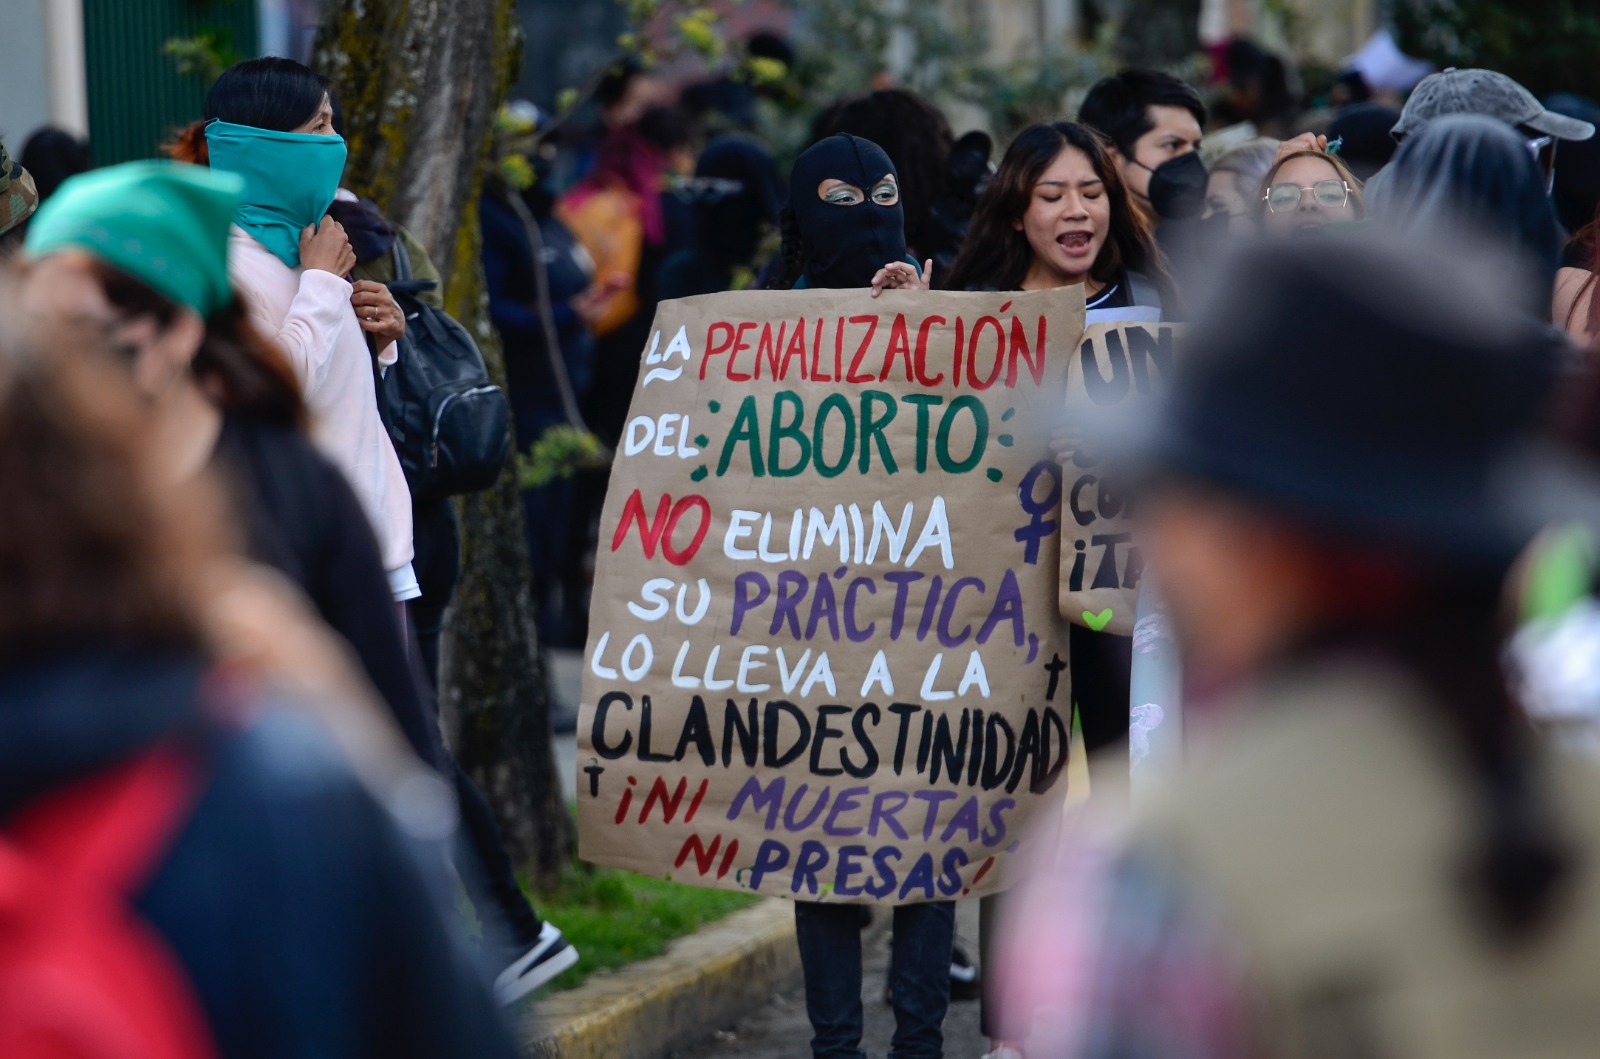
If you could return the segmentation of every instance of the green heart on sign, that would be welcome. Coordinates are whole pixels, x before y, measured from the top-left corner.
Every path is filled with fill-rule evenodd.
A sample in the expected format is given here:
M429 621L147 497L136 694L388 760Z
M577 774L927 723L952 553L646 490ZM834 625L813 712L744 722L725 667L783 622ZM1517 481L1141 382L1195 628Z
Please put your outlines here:
M1115 614L1111 608L1107 608L1097 613L1093 613L1086 610L1082 613L1082 617L1087 627L1094 631L1103 631L1109 626Z

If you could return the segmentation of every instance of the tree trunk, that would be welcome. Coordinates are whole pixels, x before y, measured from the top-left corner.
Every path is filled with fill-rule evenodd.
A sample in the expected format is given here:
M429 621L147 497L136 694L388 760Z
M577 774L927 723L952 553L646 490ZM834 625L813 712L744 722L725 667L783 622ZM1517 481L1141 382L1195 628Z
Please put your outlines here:
M504 363L498 337L489 324L477 208L496 113L515 77L521 45L513 0L328 0L316 44L314 65L334 80L350 151L346 185L377 202L388 217L422 239L445 281L445 307L475 335L495 380L505 386ZM460 721L456 752L493 807L513 857L543 881L554 880L576 838L555 771L549 719L549 695L532 615L529 567L519 489L509 467L492 490L464 498L460 504L463 572L446 630L441 673L441 704Z

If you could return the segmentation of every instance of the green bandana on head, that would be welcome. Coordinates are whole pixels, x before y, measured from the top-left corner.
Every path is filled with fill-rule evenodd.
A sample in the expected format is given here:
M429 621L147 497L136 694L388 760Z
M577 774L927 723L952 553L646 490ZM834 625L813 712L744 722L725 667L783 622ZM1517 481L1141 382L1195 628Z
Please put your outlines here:
M299 240L303 228L321 222L337 192L347 158L347 146L341 137L279 132L215 120L205 126L211 169L237 173L246 182L243 200L234 221L290 268L300 265Z
M233 296L227 269L229 229L243 186L238 176L187 164L161 161L129 163L74 176L40 207L28 229L24 252L34 259L66 248L86 251L205 318L231 302Z

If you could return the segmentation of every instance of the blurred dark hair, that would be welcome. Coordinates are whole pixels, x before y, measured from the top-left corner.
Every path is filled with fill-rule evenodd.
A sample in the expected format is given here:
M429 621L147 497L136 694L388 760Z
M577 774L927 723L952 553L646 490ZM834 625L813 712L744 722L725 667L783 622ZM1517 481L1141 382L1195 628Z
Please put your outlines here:
M783 290L792 289L803 274L810 251L801 233L792 207L785 205L780 211L778 224L781 243L778 255L772 265L765 283L766 289Z
M40 353L7 338L0 352L0 491L6 498L5 518L0 518L0 667L28 666L50 655L84 649L195 650L203 648L198 584L212 569L209 559L222 550L217 500L203 480L175 487L160 481L167 468L157 467L141 445L144 416L130 388L106 377L113 370L106 358Z
M1576 231L1588 225L1600 207L1600 135L1584 141L1562 141L1555 159L1552 197L1562 224L1569 231ZM1600 126L1600 105L1584 97L1563 93L1549 97L1543 104L1552 111Z
M1103 182L1111 211L1107 238L1089 273L1102 284L1115 283L1125 270L1139 271L1149 277L1167 298L1175 293L1163 256L1144 217L1132 205L1129 193L1102 135L1083 123L1036 124L1022 131L1012 142L979 201L962 250L941 286L953 289L1018 290L1032 264L1034 253L1025 233L1016 229L1016 223L1028 210L1036 183L1049 167L1069 146L1084 153Z
M649 143L665 151L677 150L691 146L698 135L698 126L693 116L684 108L673 105L655 105L643 112L636 125L639 135Z
M822 114L812 128L811 143L844 132L878 143L894 164L900 185L906 244L917 256L931 256L933 235L932 208L946 194L949 158L955 140L947 119L939 109L918 94L904 89L887 89L837 103Z
M615 59L602 76L595 89L594 96L597 104L602 108L613 107L624 99L630 85L634 79L644 74L645 68L639 60L629 55Z
M233 300L206 320L205 336L191 366L197 381L216 404L226 412L262 422L304 428L308 418L299 384L285 355L252 325L242 299L236 295ZM177 304L128 274L96 259L92 267L107 300L127 317L149 316L162 328L170 326L181 310Z
M50 197L66 179L89 170L92 166L87 142L60 128L46 126L34 132L24 144L18 162L33 179L41 202Z
M1202 128L1207 122L1206 108L1195 89L1173 75L1153 70L1129 69L1103 79L1092 87L1080 107L1078 121L1104 134L1123 156L1130 158L1137 140L1155 127L1147 109L1152 106L1171 106L1187 109Z
M206 121L218 119L234 124L282 132L291 132L312 118L326 99L332 101L332 82L300 63L286 58L268 56L235 64L223 73L211 88L205 100L204 117Z

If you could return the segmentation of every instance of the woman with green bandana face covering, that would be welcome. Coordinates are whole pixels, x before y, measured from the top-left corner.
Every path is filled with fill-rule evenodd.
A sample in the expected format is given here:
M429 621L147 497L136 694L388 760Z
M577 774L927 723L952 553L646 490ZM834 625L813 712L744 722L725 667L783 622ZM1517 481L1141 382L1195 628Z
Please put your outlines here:
M234 172L244 180L243 201L235 213L229 272L257 323L289 356L311 412L313 438L350 481L377 533L393 597L402 603L420 594L412 567L413 551L410 492L376 407L372 356L385 368L397 358L395 340L404 330L404 316L382 284L347 281L356 259L342 227L324 216L338 188L346 156L345 145L332 129L332 104L326 81L292 60L269 58L242 63L225 72L207 96L205 142L212 169Z
M386 288L377 282L344 279L358 262L343 228L325 214L338 189L346 150L334 127L334 110L328 82L292 59L266 58L242 63L223 73L207 97L205 139L213 168L230 168L244 178L244 206L236 212L231 247L231 276L260 322L287 352L306 391L314 432L362 496L380 537L395 599L403 602L421 596L413 566L412 510L410 492L376 408L372 355L384 367L396 361L395 339L404 332L404 318ZM454 860L484 930L484 960L495 962L497 997L509 1004L576 962L578 954L556 926L540 919L518 887L487 804L465 773L443 750L441 765L454 783L462 807L463 829Z

